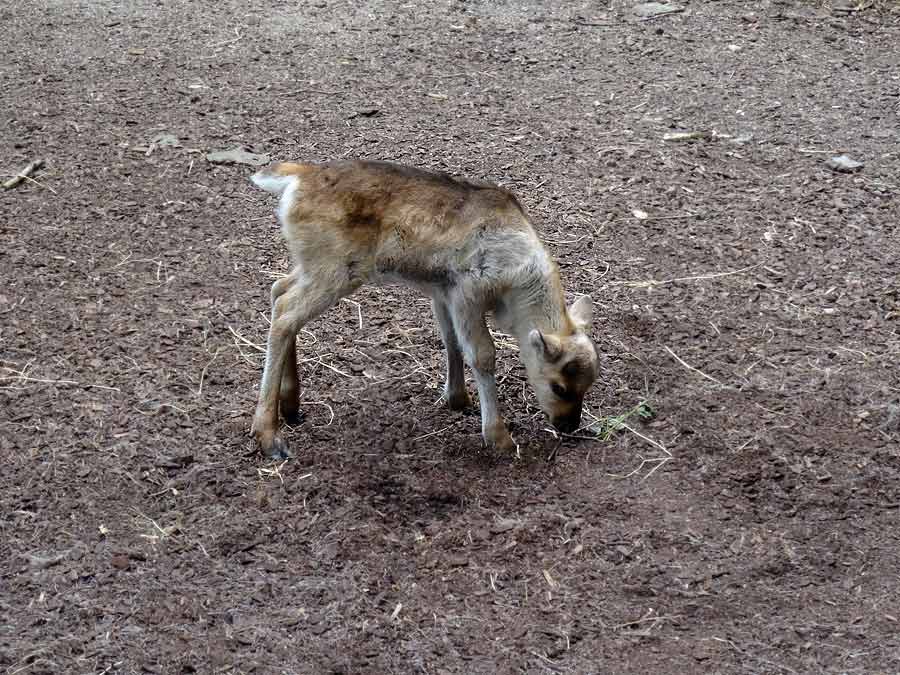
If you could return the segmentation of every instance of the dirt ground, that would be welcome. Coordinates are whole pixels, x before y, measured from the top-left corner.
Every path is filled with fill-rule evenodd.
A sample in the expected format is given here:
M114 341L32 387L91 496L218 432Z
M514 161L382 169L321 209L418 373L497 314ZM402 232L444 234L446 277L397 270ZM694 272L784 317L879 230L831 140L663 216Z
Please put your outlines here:
M116 2L39 0L0 7L0 173L14 174L36 157L47 161L32 179L0 194L0 670L8 673L900 673L900 277L900 15L891 3L684 1L684 11L642 20L629 2L449 1L418 5L390 2ZM426 300L397 287L365 289L311 325L298 339L305 423L286 432L296 459L277 464L257 454L248 436L267 327L268 285L288 268L269 197L247 182L252 167L211 164L205 153L238 146L279 159L378 158L499 182L518 193L560 264L569 298L592 292L602 374L585 404L594 424L561 444L549 431L524 384L513 343L500 338L501 393L522 457L498 457L481 449L477 409L460 415L436 404L443 379L440 343ZM853 173L834 171L826 162L842 152L865 165Z

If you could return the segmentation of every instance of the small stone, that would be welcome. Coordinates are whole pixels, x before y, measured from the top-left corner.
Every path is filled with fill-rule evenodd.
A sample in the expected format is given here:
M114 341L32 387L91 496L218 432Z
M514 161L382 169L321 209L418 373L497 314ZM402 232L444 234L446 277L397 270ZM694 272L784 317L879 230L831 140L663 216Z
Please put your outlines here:
M130 566L130 558L126 555L120 554L112 557L110 562L113 567L119 570L127 570Z
M207 161L213 164L242 164L252 166L263 166L270 162L268 155L252 153L241 147L225 150L219 150L208 153L206 156Z
M152 138L150 142L151 146L162 147L170 147L179 148L183 146L176 135L168 133L163 133Z
M492 524L490 530L494 534L501 534L514 528L518 525L518 521L511 519L499 519Z
M45 555L29 554L25 554L26 557L32 570L43 570L55 566L64 560L67 556L69 552L62 552L64 553Z
M467 556L459 554L456 554L448 556L447 561L448 565L452 567L463 567L469 565L469 560Z
M841 155L829 158L827 161L827 166L836 172L850 173L858 171L865 165L863 163L855 160L846 155Z

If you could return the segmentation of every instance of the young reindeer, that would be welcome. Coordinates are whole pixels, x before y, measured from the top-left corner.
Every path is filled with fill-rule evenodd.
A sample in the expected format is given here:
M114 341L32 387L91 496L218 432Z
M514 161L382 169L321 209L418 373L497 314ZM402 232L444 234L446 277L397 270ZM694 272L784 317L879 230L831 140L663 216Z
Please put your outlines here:
M272 313L265 364L252 431L262 450L274 457L290 456L278 429L278 407L288 424L298 421L298 380L295 337L305 324L366 283L398 282L418 289L430 297L446 352L447 377L444 394L450 409L462 409L471 403L464 381L463 360L473 369L479 395L484 442L504 451L516 447L500 414L495 376L495 349L484 315L492 310L499 328L517 338L529 381L541 407L555 427L568 433L580 425L583 397L599 373L595 348L585 332L591 322L591 299L585 295L567 309L559 275L516 197L500 187L384 162L342 161L323 164L278 163L252 176L254 184L281 197L277 212L294 264L292 272L271 286Z

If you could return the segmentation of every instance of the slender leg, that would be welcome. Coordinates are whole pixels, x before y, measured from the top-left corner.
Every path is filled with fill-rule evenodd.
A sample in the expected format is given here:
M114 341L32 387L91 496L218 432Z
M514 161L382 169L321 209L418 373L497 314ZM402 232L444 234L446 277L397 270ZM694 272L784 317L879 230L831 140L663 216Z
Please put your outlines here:
M495 375L495 347L482 312L463 300L452 305L452 318L456 333L466 361L473 369L478 389L482 420L482 431L485 442L503 451L512 451L516 446L500 414Z
M285 423L291 426L297 426L302 420L302 414L299 408L299 379L296 348L296 333L287 351L285 364L282 376L279 393L279 405L281 416Z
M300 423L302 419L299 408L299 380L296 351L295 336L291 346L287 351L285 363L280 383L279 397L281 418L289 425L294 426ZM274 307L277 300L288 291L300 272L297 268L291 274L276 281L272 286L271 293L274 321Z
M333 284L337 275L323 275L324 283L296 277L292 285L278 297L273 306L272 322L269 333L265 367L260 387L259 398L252 427L252 432L263 451L274 457L281 458L289 456L286 444L278 432L278 405L283 374L289 358L289 352L294 351L296 334L306 323L326 310L353 290L352 286Z
M444 391L444 395L451 410L461 410L471 405L471 399L466 389L464 377L463 362L463 357L448 308L444 301L434 297L432 303L434 314L439 327L442 340L445 347L447 374Z

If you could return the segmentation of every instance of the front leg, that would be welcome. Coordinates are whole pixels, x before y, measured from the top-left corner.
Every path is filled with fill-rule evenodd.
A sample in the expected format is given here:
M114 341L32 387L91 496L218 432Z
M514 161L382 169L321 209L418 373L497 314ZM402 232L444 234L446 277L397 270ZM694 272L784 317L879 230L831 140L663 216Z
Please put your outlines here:
M456 302L452 308L452 319L465 360L473 370L478 390L482 421L482 434L486 443L502 451L510 451L515 448L515 444L499 411L499 404L495 374L495 347L482 312L463 302Z

